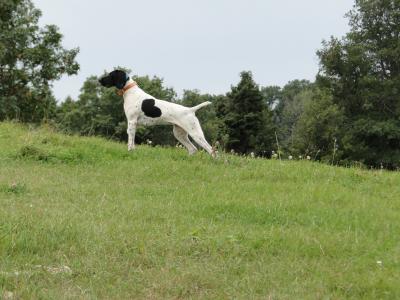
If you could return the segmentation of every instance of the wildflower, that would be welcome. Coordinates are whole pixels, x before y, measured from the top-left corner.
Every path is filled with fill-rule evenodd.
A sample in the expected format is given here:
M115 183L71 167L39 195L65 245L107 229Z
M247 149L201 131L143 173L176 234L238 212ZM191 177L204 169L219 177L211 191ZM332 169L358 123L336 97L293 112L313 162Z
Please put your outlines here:
M291 160L293 159L293 156L289 155L288 159Z
M303 157L302 155L299 155L299 158L300 160L304 158Z
M305 157L308 159L306 160L311 160L311 157L309 156Z
M235 153L234 149L231 149L230 153L231 151L231 154L235 154Z
M380 266L382 266L382 261L378 260L376 263Z
M254 152L251 152L250 154L251 158L255 158L255 156Z
M152 141L148 139L147 138L147 143L148 145L152 145Z

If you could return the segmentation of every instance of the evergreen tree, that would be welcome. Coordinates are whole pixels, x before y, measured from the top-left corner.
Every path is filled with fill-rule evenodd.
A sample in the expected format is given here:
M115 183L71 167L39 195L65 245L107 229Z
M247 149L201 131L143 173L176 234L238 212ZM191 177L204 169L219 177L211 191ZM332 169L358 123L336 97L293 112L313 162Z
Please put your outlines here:
M258 86L253 80L251 72L241 72L241 80L237 86L233 86L227 96L228 101L227 106L227 114L224 118L224 122L226 127L227 138L228 138L226 147L240 153L256 152L258 154L264 153L272 148L274 134L274 130L272 124L272 116L267 106L264 102L263 96Z

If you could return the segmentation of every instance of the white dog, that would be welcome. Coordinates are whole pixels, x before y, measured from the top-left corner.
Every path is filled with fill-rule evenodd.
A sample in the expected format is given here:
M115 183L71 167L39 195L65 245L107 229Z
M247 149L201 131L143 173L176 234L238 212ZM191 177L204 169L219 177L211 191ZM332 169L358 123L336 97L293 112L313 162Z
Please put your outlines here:
M207 101L191 108L158 99L144 92L124 71L119 70L115 70L99 80L100 84L105 87L116 87L124 99L124 109L128 124L128 151L135 149L135 134L137 125L148 125L169 124L173 124L173 133L177 140L185 146L190 154L196 153L197 149L191 142L188 137L189 134L196 143L207 151L210 155L214 156L214 151L205 138L199 122L195 114L197 110L212 103Z

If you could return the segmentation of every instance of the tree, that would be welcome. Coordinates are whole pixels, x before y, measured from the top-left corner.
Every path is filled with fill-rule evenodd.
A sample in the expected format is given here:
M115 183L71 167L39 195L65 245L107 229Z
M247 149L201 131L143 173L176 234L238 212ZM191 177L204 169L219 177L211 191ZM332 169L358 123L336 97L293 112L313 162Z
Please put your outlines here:
M251 72L241 72L241 80L237 86L232 86L231 91L227 95L227 113L224 118L228 138L227 145L228 150L232 149L240 153L244 153L255 152L261 155L265 151L269 151L272 147L274 134L274 130L272 124L272 116L267 106L263 100L263 96L258 86L253 80Z
M316 159L332 163L336 162L336 158L341 156L342 150L338 148L337 141L338 137L342 134L343 113L337 105L332 102L332 95L327 91L316 89L306 91L301 94L302 112L298 117L293 127L291 143L290 149L293 154L309 155Z
M264 102L265 100L266 105L268 105L271 110L274 110L277 105L281 102L282 98L282 91L281 87L277 86L267 86L261 88L261 92L263 96Z
M311 95L311 91L313 84L307 80L293 80L288 83L282 88L275 86L268 86L261 89L264 101L272 112L272 118L276 128L277 135L281 148L286 152L293 152L293 133L297 122L303 111L304 103Z
M356 0L354 7L348 15L350 22L351 30L343 39L331 38L329 42L324 42L323 47L318 53L320 60L320 71L317 81L319 87L323 89L329 89L332 94L332 101L339 109L343 110L344 118L342 126L344 130L339 142L343 150L342 157L343 161L359 161L368 165L376 167L383 165L389 168L396 168L400 166L400 49L399 45L400 33L400 2L396 0Z
M300 118L304 112L305 104L309 101L312 96L312 90L305 90L294 96L293 101L287 103L283 109L280 116L280 121L278 124L278 130L277 130L280 143L283 148L288 151L293 152L294 142L294 133L296 129L297 123Z
M64 74L72 75L77 73L79 65L74 61L79 49L65 50L61 44L62 36L55 25L49 25L39 29L38 22L41 15L40 11L36 9L30 0L1 0L0 6L0 120L9 119L17 119L28 122L38 122L52 117L56 110L56 102L51 92L51 82L58 79Z
M281 91L280 99L277 103L274 110L275 118L274 117L277 127L277 134L282 147L287 151L293 152L293 135L297 121L298 121L304 110L304 105L306 101L312 97L312 83L306 80L294 80L285 85Z
M280 118L282 114L286 106L287 106L293 103L298 95L304 91L309 89L312 88L312 84L310 81L306 80L294 80L289 82L276 94L275 107L274 109Z

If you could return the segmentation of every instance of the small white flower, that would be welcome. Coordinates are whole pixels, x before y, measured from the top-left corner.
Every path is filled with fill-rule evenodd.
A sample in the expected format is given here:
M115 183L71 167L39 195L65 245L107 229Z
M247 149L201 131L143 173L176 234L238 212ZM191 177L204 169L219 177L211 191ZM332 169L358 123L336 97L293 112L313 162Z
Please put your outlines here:
M376 263L380 266L382 265L382 261L378 260Z
M300 154L299 159L303 159L303 156L301 155Z
M290 155L288 158L290 160L294 159L292 158L294 157Z
M30 208L33 208L33 206L34 205L30 204Z
M250 154L251 158L255 158L255 156L254 152L251 152Z
M231 151L231 154L233 154L235 153L234 149L231 149L230 153Z

